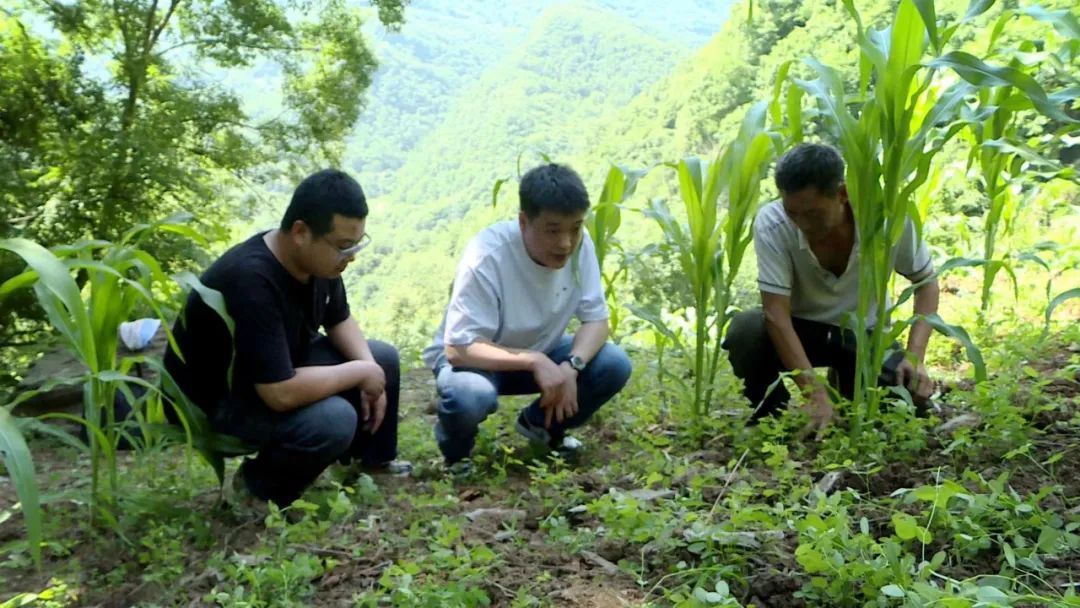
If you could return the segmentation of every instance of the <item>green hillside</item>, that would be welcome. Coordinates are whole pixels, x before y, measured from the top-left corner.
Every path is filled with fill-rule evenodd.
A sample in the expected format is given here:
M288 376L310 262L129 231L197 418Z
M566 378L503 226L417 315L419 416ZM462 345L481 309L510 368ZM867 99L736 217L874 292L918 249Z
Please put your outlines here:
M408 21L400 32L376 32L375 45L381 66L373 82L367 106L346 148L345 165L363 178L365 189L372 195L380 194L393 186L394 176L419 141L442 121L456 96L490 66L511 50L528 31L528 26L543 8L541 3L510 2L493 11L489 3L474 1L452 3L418 2L409 7Z
M559 158L580 149L582 132L608 112L627 103L646 86L665 75L677 58L677 48L652 36L613 13L572 5L562 5L546 10L520 46L463 92L442 123L416 147L397 178L398 186L388 197L412 204L447 200L452 207L468 206L490 192L492 182L513 167L516 156L522 151L540 151Z
M519 48L549 7L591 6L614 14L672 46L670 51L684 57L710 38L725 18L731 1L680 0L663 4L606 0L590 2L540 1L516 1L497 3L481 0L448 3L429 0L410 3L407 21L398 33L373 28L372 35L380 66L369 92L369 100L345 151L345 164L363 178L365 187L371 195L380 195L395 186L397 173L424 137L441 124L466 90L472 90L478 80ZM588 10L577 13L577 17L588 16ZM609 19L605 15L600 26Z

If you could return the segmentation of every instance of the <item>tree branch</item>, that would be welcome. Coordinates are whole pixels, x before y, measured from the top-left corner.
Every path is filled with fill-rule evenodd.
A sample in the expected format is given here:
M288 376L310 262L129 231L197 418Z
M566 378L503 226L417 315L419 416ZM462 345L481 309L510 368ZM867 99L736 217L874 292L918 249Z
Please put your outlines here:
M171 0L170 5L164 17L158 26L154 29L146 49L148 55L152 49L156 44L161 34L162 34L175 11L179 5L181 0Z
M156 55L160 56L183 47L195 45L210 45L231 42L227 39L223 38L202 38L184 41L157 52ZM241 48L266 51L306 51L315 50L315 47L293 46L281 46L250 44L244 44L232 42L234 48Z
M26 342L0 342L0 348L16 348L36 345L40 343L36 341L28 341Z
M153 0L153 1L147 12L144 28L144 33L143 46L141 54L144 60L148 54L151 47L151 41L154 30L154 19L157 9L158 0Z

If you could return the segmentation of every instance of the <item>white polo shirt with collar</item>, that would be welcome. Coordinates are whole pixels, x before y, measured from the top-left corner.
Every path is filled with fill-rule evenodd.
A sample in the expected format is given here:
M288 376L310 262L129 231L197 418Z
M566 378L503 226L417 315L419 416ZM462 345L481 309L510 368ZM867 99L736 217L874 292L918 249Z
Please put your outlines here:
M856 228L855 240L844 272L839 277L820 265L804 235L786 213L780 201L775 201L762 207L756 217L753 237L758 263L758 286L761 291L791 297L791 316L843 327L847 313L854 314L858 303L859 259L859 236ZM929 277L935 271L925 241L920 239L910 218L905 223L903 232L892 252L895 271L914 283ZM872 302L867 322L870 327L877 321L875 307Z

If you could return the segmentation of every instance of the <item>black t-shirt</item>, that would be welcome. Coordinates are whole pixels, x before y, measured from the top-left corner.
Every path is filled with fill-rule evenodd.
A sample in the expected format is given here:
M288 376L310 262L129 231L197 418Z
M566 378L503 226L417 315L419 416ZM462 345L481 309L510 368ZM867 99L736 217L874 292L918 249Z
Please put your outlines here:
M260 233L227 251L200 277L203 284L222 293L228 310L235 323L235 335L231 338L224 320L193 290L189 295L183 312L174 325L175 338L184 358L183 363L169 348L164 365L190 400L210 414L215 411L219 402L226 398L246 404L261 404L253 385L286 381L295 375L295 368L307 362L311 341L317 336L319 327L329 329L348 318L349 310L342 280L312 277L304 284L290 274L267 247ZM234 347L236 352L230 393L227 381L228 370Z

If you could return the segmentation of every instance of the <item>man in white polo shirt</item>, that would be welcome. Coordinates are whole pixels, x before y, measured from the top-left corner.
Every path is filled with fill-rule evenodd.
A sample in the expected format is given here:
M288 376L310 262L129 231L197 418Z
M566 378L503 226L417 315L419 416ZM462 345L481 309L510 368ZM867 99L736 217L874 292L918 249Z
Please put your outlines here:
M625 385L632 371L628 356L617 346L608 342L608 311L600 279L600 270L592 241L583 226L590 200L580 177L569 167L549 163L526 172L519 186L520 211L517 220L498 223L483 230L467 245L459 265L446 313L432 344L424 351L425 362L435 373L439 401L435 436L447 464L455 473L469 470L469 458L480 423L496 410L498 395L540 393L539 397L518 414L516 429L531 440L557 450L576 450L581 444L565 432L582 424ZM581 324L574 336L564 335L571 319L576 316Z
M812 430L823 431L835 414L822 380L813 374L813 367L830 367L836 375L838 392L849 398L853 395L855 370L855 334L845 327L845 320L854 316L858 294L858 235L844 182L844 163L839 153L828 145L801 143L778 160L774 178L782 199L761 207L754 224L754 242L758 260L758 282L763 308L744 311L733 319L724 342L735 374L745 382L744 394L756 409L751 420L778 413L786 407L790 395L781 382L769 391L781 372L799 370L793 379L808 398L806 408ZM895 368L895 381L906 386L918 403L928 398L934 389L923 362L932 327L920 319L910 330L906 355ZM913 283L927 280L935 271L927 248L909 219L893 252L894 269ZM914 313L926 315L936 313L940 291L935 278L914 291ZM872 312L868 324L876 322Z

